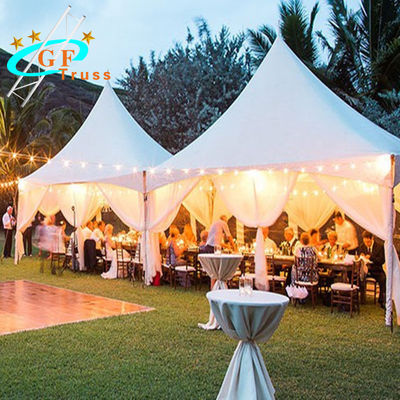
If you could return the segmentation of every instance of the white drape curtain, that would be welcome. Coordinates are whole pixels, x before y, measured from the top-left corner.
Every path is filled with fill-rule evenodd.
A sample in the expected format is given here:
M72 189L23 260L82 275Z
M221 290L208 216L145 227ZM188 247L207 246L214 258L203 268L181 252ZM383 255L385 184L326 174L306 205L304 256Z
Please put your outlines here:
M170 184L154 190L148 193L147 202L147 211L144 234L146 243L144 265L145 271L146 283L150 284L157 272L161 272L161 262L159 248L159 233L167 229L174 220L185 197L191 192L198 182L200 178L193 178L179 182Z
M23 237L23 232L32 221L40 205L48 190L48 186L37 186L26 183L22 181L19 185L18 215L15 242L15 263L18 263L24 254Z
M185 199L184 198L183 204L188 211L207 229L209 229L213 222L219 219L220 215L226 215L229 220L232 215L227 208L218 191L216 191L212 181L208 178L202 178Z
M396 309L400 311L400 299L398 287L399 283L399 267L397 255L394 246L388 243L393 233L392 229L393 225L392 216L392 190L390 187L358 181L322 175L314 175L315 180L337 204L347 214L358 224L372 233L381 239L385 241L385 256L387 266L393 265L394 286L393 291ZM387 297L387 311L392 309L391 299ZM391 276L389 275L387 281L387 289L391 284ZM388 313L386 320L388 324ZM386 294L389 296L389 289Z
M270 226L275 222L282 212L290 194L296 182L298 172L283 171L248 171L236 173L230 173L219 176L215 176L213 179L217 191L228 209L233 215L247 226L257 228L255 261L256 277L256 287L263 289L268 288L268 283L266 277L266 264L264 250L264 242L261 227Z
M121 219L124 224L133 228L138 231L144 231L144 210L143 195L142 193L132 189L120 187L110 184L98 183L97 185L105 199L107 204L110 206L117 216Z
M307 175L301 174L299 177L293 190L290 194L285 210L289 216L291 223L301 227L304 231L308 231L312 229L319 229L328 221L334 211L335 211L336 205L316 183Z

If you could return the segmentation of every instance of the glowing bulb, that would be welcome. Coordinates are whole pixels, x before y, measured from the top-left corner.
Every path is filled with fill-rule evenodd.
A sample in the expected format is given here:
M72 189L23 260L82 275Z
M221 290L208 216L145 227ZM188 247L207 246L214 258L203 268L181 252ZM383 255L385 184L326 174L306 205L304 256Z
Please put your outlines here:
M150 170L150 174L154 174L155 172L155 168L151 168Z
M66 160L64 162L64 167L68 167L69 166L69 162L70 161Z
M51 164L51 159L49 159L51 158L47 159L47 163L50 164Z
M166 172L167 174L171 174L171 169L167 168Z
M14 159L18 156L17 155L16 153L13 153L12 156Z
M239 171L238 173L238 170L235 170L234 173L234 175L238 175Z
M334 170L338 171L339 169L339 165L334 165Z
M286 168L285 167L283 171L285 175L286 174L288 173L288 169Z
M293 191L293 195L296 196L297 196L298 192L296 189L294 190Z
M183 169L183 171L186 175L187 174L189 173L189 169Z
M98 165L99 170L100 169L104 166L100 163Z
M351 169L355 169L356 167L357 166L353 163L351 163L350 167Z
M85 168L86 166L86 162L82 162L80 163L82 168Z
M31 155L29 159L31 163L32 162L34 161L34 157L32 156Z
M204 175L205 171L204 169L201 169L199 172L200 175Z
M317 169L320 173L323 169L323 166L318 166Z
M218 170L218 175L222 175L224 171L221 169Z
M137 169L135 166L133 169L133 173L137 173Z
M301 169L302 174L303 173L307 170L303 167Z
M121 168L121 165L115 165L115 168L118 172Z
M305 198L308 194L307 191L303 191L303 195Z

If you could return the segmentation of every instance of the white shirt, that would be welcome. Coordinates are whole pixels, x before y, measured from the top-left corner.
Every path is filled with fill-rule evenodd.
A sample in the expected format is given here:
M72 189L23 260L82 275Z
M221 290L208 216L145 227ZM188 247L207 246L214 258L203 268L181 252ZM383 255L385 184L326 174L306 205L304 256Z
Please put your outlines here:
M91 238L92 232L87 226L86 227L82 229L83 243L86 240Z
M356 232L355 228L352 223L346 220L344 220L342 224L342 225L335 224L335 228L338 238L338 243L343 246L343 244L347 243L351 245L347 249L349 250L357 249L358 245L358 241Z
M264 239L264 246L265 250L273 250L271 251L276 252L277 248L277 246L275 242L271 239L268 237Z
M7 212L3 215L2 220L4 229L9 230L13 229L14 223L15 225L15 221L14 217Z
M91 234L90 239L91 239L95 240L96 244L96 249L101 250L102 246L102 241L104 241L104 236L102 231L98 228L95 228Z
M211 227L208 235L207 244L208 245L212 246L221 245L221 244L223 240L223 234L224 232L227 236L231 236L231 232L230 234L229 228L226 222L221 220L217 220L219 221L214 222Z

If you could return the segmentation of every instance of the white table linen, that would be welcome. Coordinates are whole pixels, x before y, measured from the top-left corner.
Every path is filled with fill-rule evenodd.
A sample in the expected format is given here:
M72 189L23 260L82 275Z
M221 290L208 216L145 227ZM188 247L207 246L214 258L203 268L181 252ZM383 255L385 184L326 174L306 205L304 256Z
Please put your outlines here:
M272 335L278 326L289 301L287 297L277 294L261 291L256 291L250 296L240 296L238 290L221 290L208 292L207 297L216 319L225 333L239 342L231 361L218 395L217 400L262 399L274 399L275 391L265 365L257 342L266 342Z
M198 259L200 262L201 266L211 278L216 280L211 290L213 291L218 290L228 289L226 282L233 277L243 258L243 256L239 254L212 254L199 254ZM210 308L209 321L205 324L199 323L198 326L206 330L211 330L218 329L219 326Z

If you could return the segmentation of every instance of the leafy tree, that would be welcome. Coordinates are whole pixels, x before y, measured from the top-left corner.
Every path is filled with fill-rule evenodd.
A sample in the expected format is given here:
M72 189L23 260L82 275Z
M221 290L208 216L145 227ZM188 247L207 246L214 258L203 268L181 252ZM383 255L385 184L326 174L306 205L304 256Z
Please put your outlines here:
M178 151L187 145L206 129L227 109L240 93L250 77L249 63L250 59L249 53L243 48L244 35L231 36L227 28L223 27L217 36L213 37L205 20L201 19L197 22L197 36L195 37L189 29L185 45L177 44L162 57L156 59L153 52L148 64L141 57L137 66L131 65L119 83L128 92L124 100L128 109L145 130L162 145L173 153Z

